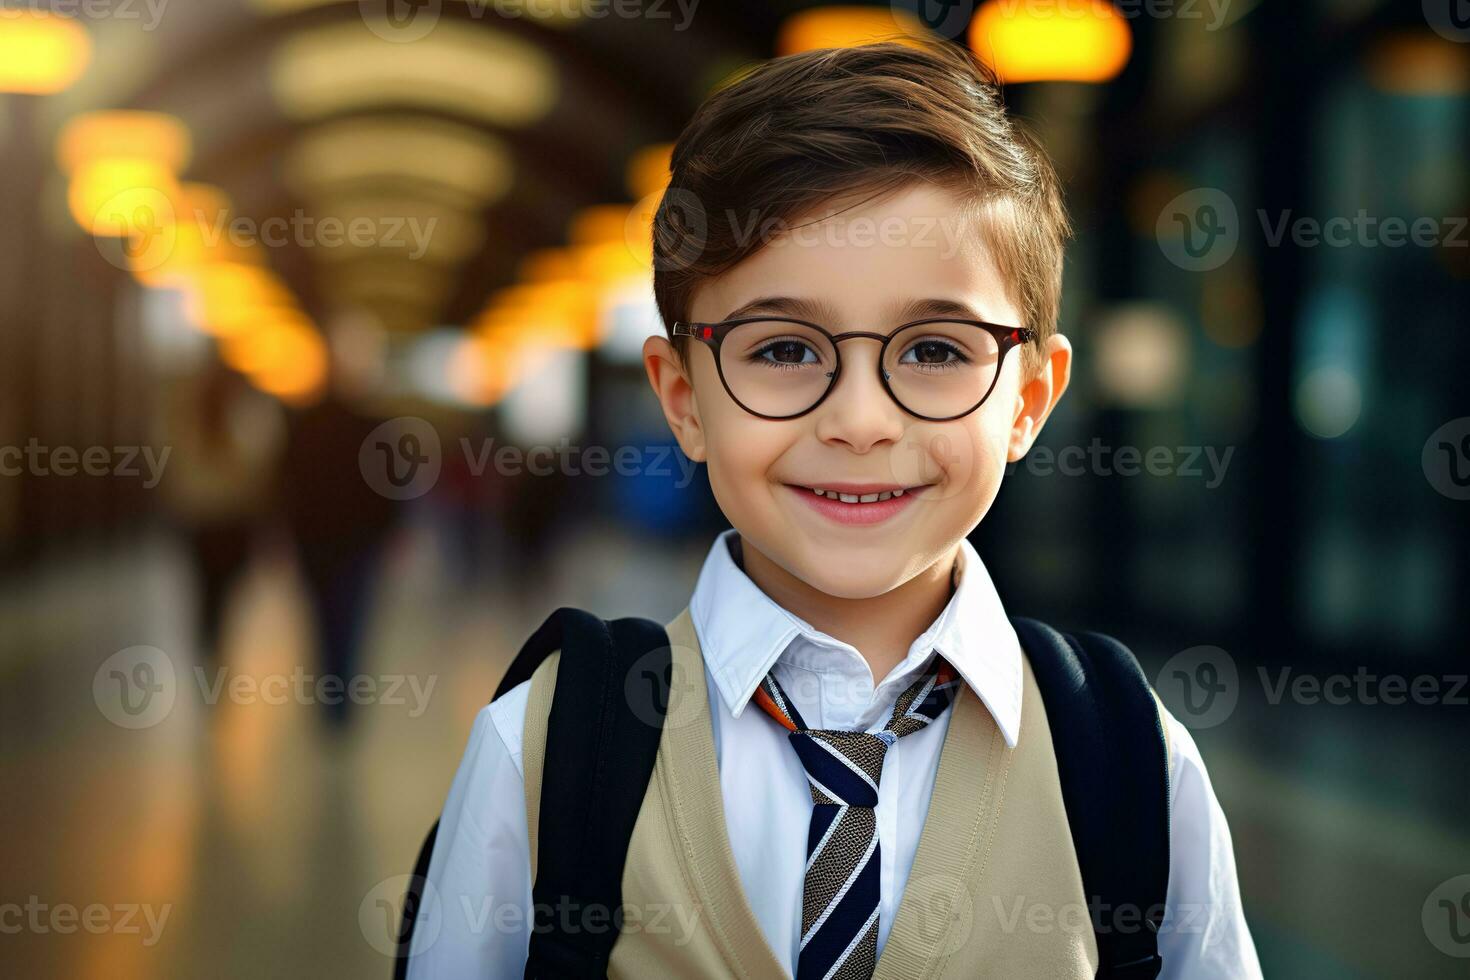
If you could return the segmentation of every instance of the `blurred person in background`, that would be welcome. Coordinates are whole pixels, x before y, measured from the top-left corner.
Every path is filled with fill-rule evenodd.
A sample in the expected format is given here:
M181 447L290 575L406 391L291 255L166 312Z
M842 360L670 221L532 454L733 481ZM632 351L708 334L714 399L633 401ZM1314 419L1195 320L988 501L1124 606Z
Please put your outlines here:
M182 530L196 577L196 626L201 657L208 660L220 659L225 615L232 590L247 565L267 507L284 436L284 421L277 402L251 387L240 375L212 359L199 377L182 383L167 404L164 425L175 460L163 483L171 512Z
M360 474L358 454L378 422L362 408L380 354L371 331L351 323L340 323L329 329L330 379L326 396L293 416L283 470L282 509L294 541L303 582L315 614L319 657L324 679L335 678L344 692L357 663L367 606L386 541L394 528L397 509L394 501L376 491ZM338 725L347 721L349 697L328 696L321 701L329 721Z

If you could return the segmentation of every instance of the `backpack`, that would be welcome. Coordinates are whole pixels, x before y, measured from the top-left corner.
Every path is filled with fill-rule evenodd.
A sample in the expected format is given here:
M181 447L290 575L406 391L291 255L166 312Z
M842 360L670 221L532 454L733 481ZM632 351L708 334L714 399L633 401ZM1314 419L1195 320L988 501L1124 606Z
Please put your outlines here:
M538 918L531 934L525 978L604 978L618 930L563 932L550 911L559 901L614 910L622 907L621 883L627 848L655 761L672 678L670 644L662 626L647 619L603 620L583 610L564 607L553 613L523 645L496 691L497 698L526 680L554 650L562 652L548 725L542 795L558 805L539 809L540 860L532 892ZM1168 883L1170 795L1166 733L1153 691L1133 654L1118 641L1097 633L1063 634L1033 619L1011 619L1029 661L1047 711L1062 793L1099 952L1098 980L1153 980L1161 969L1156 936L1163 918ZM438 828L437 822L422 845L404 901L394 980L405 980L412 934ZM624 684L635 666L644 680L664 692L632 706Z

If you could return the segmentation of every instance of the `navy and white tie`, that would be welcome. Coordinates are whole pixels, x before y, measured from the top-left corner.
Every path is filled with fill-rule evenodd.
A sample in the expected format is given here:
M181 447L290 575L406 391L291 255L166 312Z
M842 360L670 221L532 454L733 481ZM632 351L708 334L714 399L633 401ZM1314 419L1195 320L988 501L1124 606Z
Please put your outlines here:
M808 837L800 947L795 980L870 980L876 966L879 925L881 852L876 826L875 810L886 751L900 738L926 727L950 705L960 682L948 664L937 657L933 668L900 695L888 723L878 732L809 729L772 675L767 675L753 699L783 726L807 773L813 805Z

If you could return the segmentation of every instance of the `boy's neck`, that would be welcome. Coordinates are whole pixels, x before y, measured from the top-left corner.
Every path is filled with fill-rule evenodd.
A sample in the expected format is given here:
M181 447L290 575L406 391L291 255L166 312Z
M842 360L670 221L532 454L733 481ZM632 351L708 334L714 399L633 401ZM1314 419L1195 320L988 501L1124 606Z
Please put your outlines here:
M818 590L774 562L742 538L737 538L742 567L749 578L770 598L817 629L856 648L868 664L876 685L907 656L910 645L942 612L954 591L952 571L957 555L954 551L900 586L876 597L853 599L833 596Z

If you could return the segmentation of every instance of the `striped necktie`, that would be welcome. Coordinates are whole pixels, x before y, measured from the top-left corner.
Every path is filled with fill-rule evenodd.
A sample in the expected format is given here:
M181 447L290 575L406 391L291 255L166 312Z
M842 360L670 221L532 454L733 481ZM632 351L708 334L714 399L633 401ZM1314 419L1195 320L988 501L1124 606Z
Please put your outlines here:
M923 728L939 716L952 701L959 683L952 667L937 657L933 668L901 694L885 727L876 733L809 729L774 677L768 674L754 696L758 704L784 727L807 773L813 805L808 837L799 956L795 980L870 980L876 966L880 900L880 851L874 812L886 752L898 739Z

